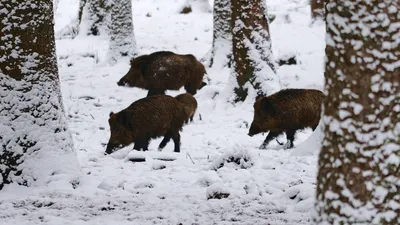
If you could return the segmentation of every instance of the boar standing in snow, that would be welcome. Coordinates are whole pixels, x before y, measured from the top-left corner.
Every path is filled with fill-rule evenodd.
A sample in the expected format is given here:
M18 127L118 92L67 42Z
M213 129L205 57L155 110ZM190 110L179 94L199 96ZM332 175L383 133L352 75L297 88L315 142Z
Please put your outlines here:
M180 103L173 97L165 95L157 95L140 99L131 104L129 107L117 113L111 112L108 120L110 127L111 135L106 149L106 153L109 154L116 150L135 142L134 149L137 150L148 150L148 146L151 139L163 136L168 139L173 139L175 145L174 152L180 152L180 132L182 129L186 116L183 105ZM166 146L160 146L161 149Z
M179 90L183 85L187 93L195 95L198 89L200 89L207 84L203 81L203 77L206 72L204 65L200 62L191 54L183 55L178 54L168 51L158 51L160 52L155 52L148 55L144 55L131 59L130 64L130 68L127 74L118 81L118 86L123 86L136 87L148 90L148 96L155 95L164 95L166 90Z
M324 100L324 95L321 91L312 89L285 89L267 97L258 96L254 105L254 117L248 135L252 136L259 133L270 131L260 148L265 149L269 142L285 131L289 144L288 148L293 148L293 144L295 133L296 131L310 126L314 131L318 125L320 120L323 100Z
M188 123L190 118L190 122L194 121L193 120L193 117L197 109L197 101L194 97L194 96L189 93L185 93L175 96L175 100L176 99L184 106L186 117L186 121L184 122Z

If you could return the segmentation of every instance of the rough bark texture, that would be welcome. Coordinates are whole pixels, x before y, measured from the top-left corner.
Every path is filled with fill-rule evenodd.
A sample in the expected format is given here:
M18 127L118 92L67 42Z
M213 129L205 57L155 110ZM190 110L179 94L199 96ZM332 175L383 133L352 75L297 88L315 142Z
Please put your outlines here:
M40 184L49 183L54 174L59 178L71 172L77 172L79 166L74 152L72 138L67 130L64 118L55 51L55 45L53 23L53 7L52 0L33 0L28 2L24 0L0 0L0 35L2 39L0 46L0 190L5 184L12 183L30 185L34 183Z
M311 6L311 14L313 19L324 19L325 15L325 1L327 0L310 0Z
M202 61L207 65L205 66L211 67L215 64L219 65L222 67L228 66L229 67L231 66L232 54L232 31L231 16L232 12L231 5L231 0L215 0L213 8L213 39L212 48Z
M325 114L323 121L325 128L325 137L319 159L319 166L317 190L316 217L317 224L381 224L400 224L400 82L400 61L399 31L400 23L399 2L395 0L373 1L356 0L354 1L330 1L326 8L327 45L326 50L327 60L325 69L327 98L324 104Z
M110 39L110 44L109 48L108 57L110 63L114 63L122 57L133 57L136 53L136 40L135 40L133 23L132 14L132 5L131 0L114 0L111 9L111 14Z
M237 79L238 87L235 87L236 98L235 101L244 101L248 93L248 87L244 87L248 83L260 94L271 94L279 90L280 86L278 76L276 75L275 66L272 54L270 37L267 19L265 2L262 0L239 1L231 0L232 8L233 38L233 68L232 73Z

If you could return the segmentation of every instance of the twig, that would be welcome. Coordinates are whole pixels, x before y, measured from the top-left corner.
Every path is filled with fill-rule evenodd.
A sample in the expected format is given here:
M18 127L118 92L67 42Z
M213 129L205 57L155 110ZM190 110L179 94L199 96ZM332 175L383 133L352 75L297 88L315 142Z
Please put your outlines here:
M189 157L193 164L195 164L195 163L189 153L186 153L186 156Z

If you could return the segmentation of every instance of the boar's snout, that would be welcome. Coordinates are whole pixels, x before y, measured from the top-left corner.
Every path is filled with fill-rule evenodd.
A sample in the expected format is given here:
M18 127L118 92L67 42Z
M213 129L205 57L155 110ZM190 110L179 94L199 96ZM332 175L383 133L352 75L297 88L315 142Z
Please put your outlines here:
M117 83L118 86L125 86L126 83L122 77Z
M260 133L260 129L259 126L255 125L255 123L253 122L250 127L248 134L250 137L254 136L256 134Z
M110 154L115 151L118 147L119 145L111 143L108 143L106 149L105 154Z
M198 89L202 89L203 87L207 86L207 83L206 82L202 82L200 88Z

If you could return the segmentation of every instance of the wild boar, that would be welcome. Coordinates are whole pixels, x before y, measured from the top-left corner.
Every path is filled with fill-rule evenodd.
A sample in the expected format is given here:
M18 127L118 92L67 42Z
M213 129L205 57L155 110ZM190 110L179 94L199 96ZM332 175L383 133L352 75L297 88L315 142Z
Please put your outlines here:
M265 149L271 140L275 138L285 131L289 143L288 148L294 148L293 142L296 131L304 128L311 127L314 131L318 125L320 120L323 100L324 100L324 95L321 91L312 89L285 89L267 97L258 96L254 104L254 117L248 135L251 136L264 132L270 131L266 138L260 147L260 149Z
M136 87L148 90L147 96L156 95L164 95L166 90L179 90L183 85L186 91L186 92L195 95L199 89L200 89L207 84L202 80L206 72L204 65L200 62L191 54L182 55L167 51L158 51L160 52L155 52L148 55L143 55L131 59L129 72L117 82L118 86Z
M183 105L180 103L173 97L166 95L157 95L140 99L131 104L130 106L117 113L111 112L108 120L110 127L111 135L106 149L106 153L109 154L116 150L134 143L134 149L137 150L143 149L144 151L148 150L148 146L151 139L163 136L168 140L172 138L175 146L174 151L176 152L180 152L180 132L186 119L186 115ZM159 148L161 149L165 147L160 145Z

